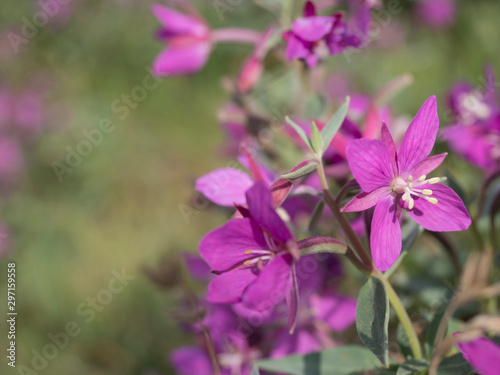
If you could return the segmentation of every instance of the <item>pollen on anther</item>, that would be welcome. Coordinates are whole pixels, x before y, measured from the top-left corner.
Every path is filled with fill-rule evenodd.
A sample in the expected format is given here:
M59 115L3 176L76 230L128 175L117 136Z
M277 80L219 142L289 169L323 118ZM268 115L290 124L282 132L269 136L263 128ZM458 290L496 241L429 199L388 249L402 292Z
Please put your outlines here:
M243 265L248 265L252 263L252 260L247 260L243 262Z
M409 176L408 177L408 181L412 182L413 180L413 176L411 175Z
M439 201L435 198L432 197L427 199L429 202L433 204L437 204L438 202Z
M418 180L419 182L423 182L426 178L426 175L423 175L419 177Z
M408 205L408 209L411 209L409 210L413 209L414 205L414 199L412 198L410 198Z
M406 192L404 195L403 193L402 200L405 201L408 199L408 195Z
M430 196L433 193L432 190L428 189L423 189L422 192L422 194Z
M438 183L440 182L441 178L437 177L433 177L435 178L431 178L428 182L429 184L433 184Z

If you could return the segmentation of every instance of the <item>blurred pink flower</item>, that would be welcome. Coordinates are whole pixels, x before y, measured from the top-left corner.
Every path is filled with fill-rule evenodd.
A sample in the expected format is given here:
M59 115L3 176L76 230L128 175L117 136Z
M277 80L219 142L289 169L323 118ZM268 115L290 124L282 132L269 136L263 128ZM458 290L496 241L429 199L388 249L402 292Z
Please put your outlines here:
M162 25L162 27L157 33L157 37L166 42L167 46L164 50L155 60L152 67L153 72L158 75L172 75L193 73L201 69L205 64L211 50L210 29L203 21L193 16L189 16L155 3L152 8L152 12Z
M419 0L416 5L416 13L418 18L423 22L429 26L438 29L449 27L455 21L456 13L456 4L455 0Z

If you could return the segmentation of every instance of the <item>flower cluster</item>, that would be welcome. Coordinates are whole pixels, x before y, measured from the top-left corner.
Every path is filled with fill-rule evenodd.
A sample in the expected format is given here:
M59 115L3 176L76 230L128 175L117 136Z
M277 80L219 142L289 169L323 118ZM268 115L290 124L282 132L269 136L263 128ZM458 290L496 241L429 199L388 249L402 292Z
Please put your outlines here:
M204 235L198 246L199 257L187 256L186 265L192 277L208 286L195 302L181 301L185 317L194 310L196 316L183 327L196 338L196 344L173 350L169 359L179 374L250 374L259 369L287 373L285 364L288 356L345 348L350 351L354 323L365 347L360 353L377 356L373 364L340 355L354 373L384 367L400 372L406 360L418 362L432 374L442 358L440 330L426 333L436 339L425 360L420 339L389 277L406 266L402 253L417 257L428 256L420 238L433 239L445 247L458 271L461 265L445 232L466 231L473 223L466 204L471 204L443 163L448 153L432 151L444 147L435 140L445 138L452 150L464 155L468 160L487 170L497 167L495 132L500 119L493 77L488 69L486 89L474 91L468 84L455 85L448 101L455 123L439 132L438 98L430 96L412 118L396 114L391 99L412 82L409 74L400 75L370 94L352 90L350 80L340 73L328 74L326 60L365 45L373 10L383 7L378 1L348 1L347 13L341 10L338 2L306 2L301 15L283 5L280 23L269 24L263 31L235 28L214 29L184 3L186 14L157 4L151 9L162 25L156 36L167 44L155 61L152 70L159 75L191 74L203 68L216 44L230 42L250 44L252 48L234 78L223 81L231 101L219 111L219 119L226 138L222 154L237 159L230 165L210 171L196 180L195 189L206 199L209 209L226 212L226 223ZM259 90L269 60L290 66L293 79L281 88L293 109L277 115L269 93ZM456 347L464 353L461 358L485 374L493 374L477 360L480 348L487 348L486 362L498 355L495 345L484 337L470 341L456 339ZM397 316L408 339L410 353L393 357L398 366L389 366L389 302ZM437 29L452 22L455 10L453 2L421 2L417 5L419 14ZM363 286L353 274L356 268L368 277ZM496 294L483 281L481 293ZM356 285L360 293L346 293ZM414 243L425 253L410 249ZM285 357L285 363L269 360ZM412 102L417 110L420 101Z

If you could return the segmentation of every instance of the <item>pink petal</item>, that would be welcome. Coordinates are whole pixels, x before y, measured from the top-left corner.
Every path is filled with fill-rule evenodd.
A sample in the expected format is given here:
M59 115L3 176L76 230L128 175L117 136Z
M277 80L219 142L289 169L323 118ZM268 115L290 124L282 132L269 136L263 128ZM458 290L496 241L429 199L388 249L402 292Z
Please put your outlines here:
M231 168L219 168L201 177L196 180L196 190L200 191L206 197L211 201L222 206L232 207L235 203L242 205L246 204L245 192L253 185L253 181L249 175L237 169Z
M245 250L252 250L267 249L267 245L260 229L251 219L245 218L240 218L236 219L232 219L223 226L212 231L205 235L201 240L199 246L199 251L202 256L213 269L219 271L225 270L249 258L249 256L244 254Z
M398 175L399 173L398 169L397 156L396 145L395 147L394 141L385 123L382 124L381 135L382 141L385 143L389 150L391 164L393 175Z
M342 210L344 212L357 212L366 210L376 205L380 200L385 198L391 194L391 189L387 186L383 186L368 193L361 193L356 196L349 202L346 205Z
M383 186L389 186L393 177L391 169L390 154L389 150L385 144L380 140L366 139L358 139L350 142L346 149L347 159L352 172L356 180L365 192L369 192Z
M294 334L290 335L288 331L283 330L278 337L273 340L273 348L270 355L271 358L281 358L289 354L305 354L320 350L323 347L319 341L310 330L303 328L296 330Z
M208 353L203 348L195 346L189 346L187 347L182 347L175 350L170 354L169 358L172 365L175 369L177 374L182 375L190 375L194 374L201 375L213 375L213 370Z
M439 183L430 185L430 184L419 186L419 189L428 189L432 190L432 196L438 200L438 204L433 204L422 198L414 197L415 204L413 210L408 210L408 214L421 226L431 231L457 231L466 230L471 223L471 219L467 210L464 204L457 194L449 187Z
M304 17L311 17L316 15L316 11L315 6L313 2L308 0L305 5L304 7L303 14Z
M306 46L306 42L302 41L291 32L287 34L286 39L287 40L286 55L287 59L291 61L296 58L306 58L310 54L310 50L309 45Z
M399 219L399 212L394 196L389 196L378 203L375 208L371 226L371 230L370 243L373 260L376 267L381 271L385 271L389 269L396 260L401 252L402 242L401 229Z
M316 42L320 40L327 34L331 31L333 25L333 21L332 17L315 16L313 17L300 18L294 21L292 25L292 30L295 35L304 40L310 42Z
M398 154L399 169L401 173L409 171L418 163L425 159L430 153L434 145L439 126L439 120L437 112L437 104L435 96L431 96L422 106L410 124L404 138Z
M239 269L227 272L220 275L210 282L208 286L208 292L206 298L209 303L233 303L240 302L243 294L245 290L250 284L256 280L257 276L249 269Z
M286 225L276 212L274 208L271 193L268 187L262 182L257 182L246 192L247 203L250 213L257 223L270 232L271 236L285 244L293 237Z
M356 321L356 300L352 298L334 294L322 296L317 295L311 296L311 306L316 317L328 324L333 331L338 332L345 330Z
M164 27L169 34L181 34L197 36L202 38L207 36L209 30L203 22L193 17L188 16L159 4L154 4L151 9L154 15Z
M423 175L427 175L438 167L443 161L447 155L447 153L443 153L429 157L423 160L414 167L408 175L412 175L416 180ZM406 175L402 177L407 177Z
M269 262L260 273L255 281L248 286L243 295L243 303L248 307L258 311L267 311L273 309L279 304L285 300L285 298L292 286L291 268L294 261L289 253L284 255L278 256Z
M152 68L153 73L159 76L164 75L176 75L193 73L199 71L205 64L208 58L211 48L210 42L195 42L193 43L181 46L169 46L164 51L159 54L153 63Z
M472 367L483 375L499 375L500 353L500 347L492 341L481 336L480 338L466 342L459 342L457 345L466 360L471 363Z

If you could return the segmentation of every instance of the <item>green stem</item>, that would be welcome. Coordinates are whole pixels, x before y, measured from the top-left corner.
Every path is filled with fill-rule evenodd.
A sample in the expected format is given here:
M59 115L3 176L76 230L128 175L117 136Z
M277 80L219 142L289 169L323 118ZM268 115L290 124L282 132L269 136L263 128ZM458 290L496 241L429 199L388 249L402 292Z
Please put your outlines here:
M418 337L414 329L411 321L406 310L394 289L388 280L379 270L375 268L371 259L357 235L355 233L350 223L342 213L337 203L330 193L326 177L321 159L318 168L318 172L321 184L323 190L325 203L327 204L351 243L357 255L360 257L363 267L367 269L366 273L376 276L382 280L386 287L388 294L389 300L408 338L413 357L418 359L423 358L422 352ZM350 256L348 258L352 260ZM358 264L354 265L358 267Z
M376 269L375 268L373 274L380 278L385 285L388 293L389 300L407 336L411 350L416 359L423 358L422 352L418 337L414 329L411 321L405 308L397 294L388 280L384 276L381 272Z

